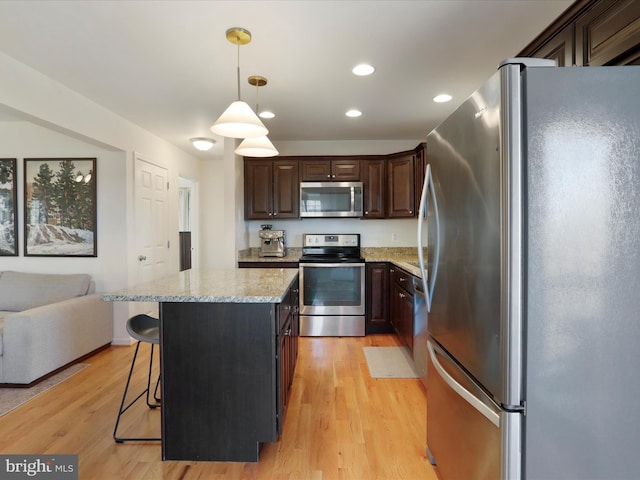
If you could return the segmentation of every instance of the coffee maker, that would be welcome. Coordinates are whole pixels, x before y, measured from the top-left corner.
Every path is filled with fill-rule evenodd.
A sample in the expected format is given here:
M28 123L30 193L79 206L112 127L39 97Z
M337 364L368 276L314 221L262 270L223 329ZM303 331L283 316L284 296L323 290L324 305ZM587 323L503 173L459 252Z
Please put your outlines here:
M265 224L261 226L262 230L259 231L260 240L261 238L259 256L262 257L284 257L286 253L284 234L284 230L272 230L272 225Z

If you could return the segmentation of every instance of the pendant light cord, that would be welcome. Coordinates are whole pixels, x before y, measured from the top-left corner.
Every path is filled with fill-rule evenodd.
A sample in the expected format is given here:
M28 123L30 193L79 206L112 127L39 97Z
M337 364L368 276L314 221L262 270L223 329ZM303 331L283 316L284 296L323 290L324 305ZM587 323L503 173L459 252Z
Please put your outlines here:
M237 82L238 98L239 102L241 100L240 87L240 40L238 36L238 40L237 61Z
M255 113L258 114L259 110L259 103L258 99L259 91L259 85L257 81L256 83L256 104Z

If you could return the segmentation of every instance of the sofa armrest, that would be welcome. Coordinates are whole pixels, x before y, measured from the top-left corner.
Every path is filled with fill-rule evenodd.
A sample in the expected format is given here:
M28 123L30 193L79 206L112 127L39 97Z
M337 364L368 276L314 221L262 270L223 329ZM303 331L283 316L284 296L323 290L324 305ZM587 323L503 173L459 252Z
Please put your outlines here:
M102 294L91 294L7 315L4 320L3 349L3 383L28 383L98 348L111 342L113 335L112 304L101 300Z

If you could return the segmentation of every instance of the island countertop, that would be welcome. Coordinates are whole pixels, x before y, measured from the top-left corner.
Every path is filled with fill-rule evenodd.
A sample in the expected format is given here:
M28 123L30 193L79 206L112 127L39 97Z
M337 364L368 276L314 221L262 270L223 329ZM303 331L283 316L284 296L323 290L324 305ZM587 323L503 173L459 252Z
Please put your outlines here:
M149 282L103 295L102 299L106 301L176 302L240 303L281 303L286 293L298 274L298 269L258 268L260 269L214 269L202 270L194 269L188 270Z

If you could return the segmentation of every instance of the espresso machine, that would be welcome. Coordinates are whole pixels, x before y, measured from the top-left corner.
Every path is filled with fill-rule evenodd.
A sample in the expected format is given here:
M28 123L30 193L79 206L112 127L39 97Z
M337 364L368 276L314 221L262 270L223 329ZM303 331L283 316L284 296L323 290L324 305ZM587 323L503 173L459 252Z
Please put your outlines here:
M259 231L260 243L259 257L284 257L286 254L284 231L282 230L272 230L272 225L264 224L260 226L263 229Z

